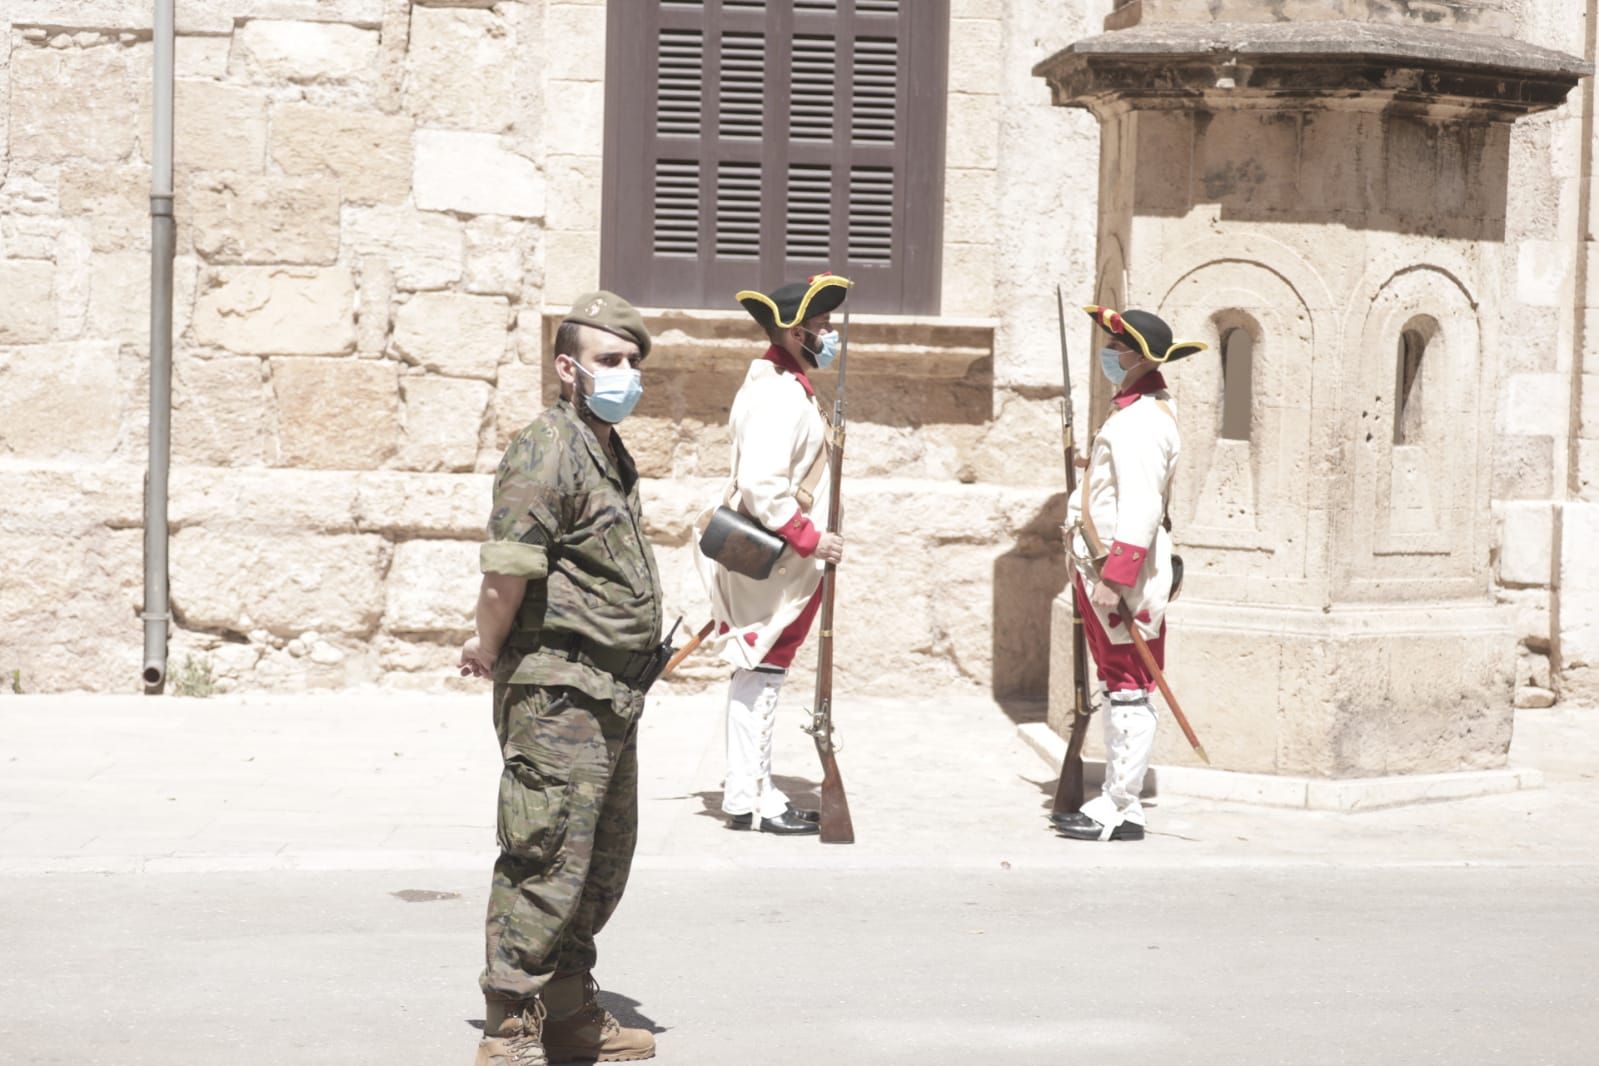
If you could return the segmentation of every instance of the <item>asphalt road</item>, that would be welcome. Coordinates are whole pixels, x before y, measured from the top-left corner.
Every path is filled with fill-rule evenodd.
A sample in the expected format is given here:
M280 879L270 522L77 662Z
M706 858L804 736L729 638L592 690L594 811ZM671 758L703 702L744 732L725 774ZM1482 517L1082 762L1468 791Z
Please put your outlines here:
M1393 866L1361 870L1299 865L1201 870L641 870L603 943L599 974L610 1006L627 1021L657 1029L662 1064L1057 1063L1074 1059L1206 1064L1482 1063L1593 1064L1599 1044L1598 873L1592 865L1523 867ZM398 1066L470 1062L482 1013L472 985L480 960L485 877L458 871L57 875L0 878L0 1055L7 1064L383 1063Z
M1511 761L1540 770L1544 786L1528 791L1352 814L1264 808L1163 795L1151 808L1151 837L1138 845L1060 841L1042 821L1054 777L999 709L978 699L852 703L843 761L859 841L851 848L727 831L719 811L722 758L717 694L664 692L643 720L640 848L629 893L602 939L598 975L613 1011L658 1030L663 1065L1095 1063L1593 1066L1599 1054L1599 713L1578 708L1519 715ZM83 696L0 698L0 1066L256 1066L260 1064L469 1064L483 1007L477 994L498 760L482 697L354 691L195 701ZM815 757L791 707L778 733L779 782L801 800L814 794Z

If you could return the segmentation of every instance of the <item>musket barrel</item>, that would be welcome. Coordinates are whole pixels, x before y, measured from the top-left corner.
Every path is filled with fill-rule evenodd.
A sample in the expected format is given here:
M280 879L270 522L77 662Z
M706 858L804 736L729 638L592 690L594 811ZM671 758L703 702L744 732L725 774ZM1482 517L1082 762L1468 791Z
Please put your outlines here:
M1053 802L1053 813L1064 814L1080 810L1084 800L1084 781L1082 751L1085 742L1087 721L1093 710L1088 690L1088 655L1074 581L1067 592L1071 598L1073 685L1074 712L1067 751L1063 761ZM1063 459L1068 500L1077 492L1074 420L1071 393L1071 383L1064 300L1061 287L1056 285L1059 335L1063 368L1061 410ZM1072 532L1066 529L1065 536L1070 537Z

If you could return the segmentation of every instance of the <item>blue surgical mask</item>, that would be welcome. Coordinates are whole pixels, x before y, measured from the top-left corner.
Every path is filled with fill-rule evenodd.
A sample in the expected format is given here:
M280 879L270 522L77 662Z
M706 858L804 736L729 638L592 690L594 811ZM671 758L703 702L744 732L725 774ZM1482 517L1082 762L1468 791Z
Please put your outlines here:
M643 393L641 374L636 368L626 367L603 368L597 373L591 372L574 361L574 365L593 381L593 390L583 396L589 410L599 419L613 425L622 421L634 410Z
M1099 356L1102 373L1114 388L1120 389L1128 371L1120 365L1120 354L1117 349L1110 347L1100 349Z
M840 340L837 331L827 330L816 335L819 348L810 351L818 369L825 370L834 362L838 353Z

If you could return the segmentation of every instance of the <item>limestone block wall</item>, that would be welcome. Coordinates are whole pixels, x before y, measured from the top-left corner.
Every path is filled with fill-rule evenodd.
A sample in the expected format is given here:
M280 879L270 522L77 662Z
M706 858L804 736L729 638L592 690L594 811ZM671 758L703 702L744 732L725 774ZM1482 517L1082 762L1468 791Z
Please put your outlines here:
M603 125L605 5L597 0L178 0L177 271L172 502L173 677L208 675L219 688L458 684L449 667L468 629L490 474L506 438L545 402L548 325L578 293L597 284ZM847 494L852 553L841 592L841 668L856 691L929 692L957 683L1013 699L1044 696L1049 603L1063 583L1052 282L1062 280L1072 301L1091 289L1095 129L1091 119L1048 107L1047 91L1026 73L1035 56L1091 31L1111 5L953 0L942 314L929 320L860 321ZM0 668L25 691L134 688L139 668L142 498L147 394L150 8L143 0L0 0L0 541ZM705 604L689 563L688 524L725 474L725 415L743 361L759 347L740 312L651 308L663 344L649 368L645 406L625 430L645 469L647 506L671 610L697 626ZM720 671L699 660L685 676L707 681Z
M175 135L178 247L175 311L172 584L177 621L172 673L191 655L222 687L421 679L447 662L446 647L464 634L487 479L500 444L537 390L537 351L519 345L521 309L538 305L545 196L541 152L543 4L468 7L361 0L179 3ZM23 689L130 688L141 580L140 536L147 393L151 43L146 3L0 3L0 160L0 286L0 479L11 490L0 523L0 662Z
M1599 340L1591 311L1593 272L1594 86L1591 77L1557 110L1517 124L1512 140L1502 296L1509 308L1500 356L1501 376L1495 419L1496 457L1492 474L1495 517L1493 560L1498 598L1514 607L1520 641L1517 700L1522 706L1542 706L1559 699L1591 700L1599 691L1599 561L1590 547L1599 517L1594 505L1599 488L1598 388ZM1508 0L1504 5L1515 20L1517 37L1592 58L1596 36L1583 4L1570 1Z

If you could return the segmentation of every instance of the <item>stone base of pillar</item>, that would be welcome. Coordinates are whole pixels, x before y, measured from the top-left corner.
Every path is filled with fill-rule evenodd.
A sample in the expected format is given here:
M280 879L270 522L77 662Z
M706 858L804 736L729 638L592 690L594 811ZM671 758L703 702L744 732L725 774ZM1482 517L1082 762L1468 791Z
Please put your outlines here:
M1169 614L1168 665L1171 684L1216 768L1246 772L1340 778L1490 769L1505 765L1513 722L1514 642L1511 617L1504 609L1475 601L1392 606L1345 605L1326 610L1201 602L1184 598ZM1061 595L1052 606L1049 726L1062 736L1069 730L1072 707L1070 602ZM1163 721L1155 759L1165 764L1198 765L1180 732L1167 716ZM1100 726L1092 722L1086 753L1098 754Z

